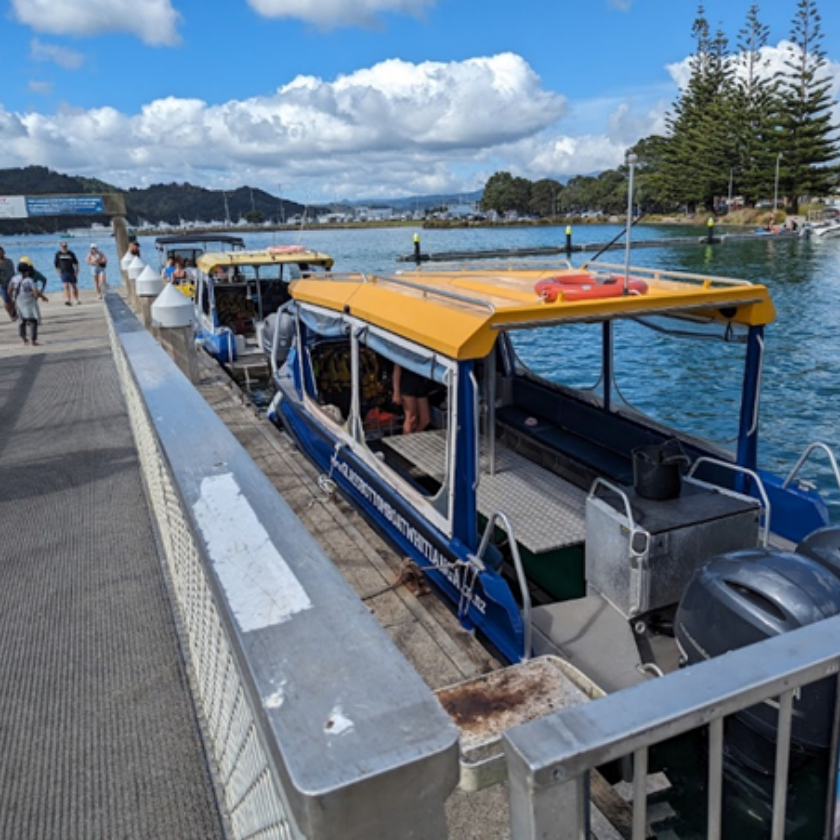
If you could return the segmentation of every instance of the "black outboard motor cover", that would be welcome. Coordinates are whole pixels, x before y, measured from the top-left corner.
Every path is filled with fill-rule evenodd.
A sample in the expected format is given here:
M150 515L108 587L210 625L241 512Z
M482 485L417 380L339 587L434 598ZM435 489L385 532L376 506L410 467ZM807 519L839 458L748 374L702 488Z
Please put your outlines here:
M840 579L810 559L794 553L767 549L749 549L718 556L699 569L689 583L678 607L675 630L676 640L690 665L821 620L840 614ZM791 745L792 754L813 754L831 745L836 677L830 677L803 688L799 696L794 697ZM735 726L728 727L727 747L748 765L765 773L773 773L774 752ZM770 700L750 708L732 717L771 743L775 743L777 720L777 701Z
M816 530L807 536L796 548L796 552L810 558L831 571L840 579L840 526L828 526Z

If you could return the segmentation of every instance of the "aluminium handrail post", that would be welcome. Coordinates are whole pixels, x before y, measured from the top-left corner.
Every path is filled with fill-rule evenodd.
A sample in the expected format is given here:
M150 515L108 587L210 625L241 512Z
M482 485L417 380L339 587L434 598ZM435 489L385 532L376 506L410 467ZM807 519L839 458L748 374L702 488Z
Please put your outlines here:
M814 442L808 446L800 457L782 485L782 489L787 489L794 478L805 462L816 449L820 449L826 453L829 459L838 487L840 489L840 470L833 452L825 443L819 442Z
M649 567L649 557L651 542L651 533L636 523L628 495L620 487L601 477L597 477L593 482L587 498L593 499L597 498L598 487L605 487L621 499L628 525L628 551L631 597L630 615L636 615L644 612L648 609ZM636 536L644 540L643 545L636 547Z
M754 480L762 501L765 507L764 521L762 542L765 548L769 543L771 512L771 505L762 480L756 472L747 468L718 459L707 456L701 456L694 461L687 474L686 478L693 478L698 466L703 463L707 463L728 469L748 476ZM693 480L708 484L698 479Z
M532 604L524 569L512 525L506 514L500 511L495 511L489 519L485 528L477 553L478 558L482 560L489 544L490 536L497 520L501 521L508 535L515 569L522 596L522 612L524 628L524 654L522 660L524 662L528 661L531 655L532 635Z

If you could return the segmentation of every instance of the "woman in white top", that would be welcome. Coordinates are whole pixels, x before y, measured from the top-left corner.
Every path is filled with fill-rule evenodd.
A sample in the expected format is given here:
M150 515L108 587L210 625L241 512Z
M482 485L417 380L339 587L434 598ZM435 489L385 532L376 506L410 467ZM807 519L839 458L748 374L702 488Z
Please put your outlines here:
M99 300L101 300L106 289L106 279L105 268L107 264L107 259L103 253L99 250L95 244L91 244L89 252L86 259L87 264L91 267L91 273Z

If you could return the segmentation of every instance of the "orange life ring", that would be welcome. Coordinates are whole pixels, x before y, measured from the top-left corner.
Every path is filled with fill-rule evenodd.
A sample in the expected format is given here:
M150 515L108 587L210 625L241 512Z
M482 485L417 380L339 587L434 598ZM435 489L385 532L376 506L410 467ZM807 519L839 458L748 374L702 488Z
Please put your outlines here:
M591 274L580 274L578 275L561 275L539 281L535 286L535 292L548 303L553 303L562 295L563 301L574 302L583 300L622 297L625 293L624 276L612 275L600 283ZM628 295L642 295L647 293L648 285L644 280L630 277L627 283Z
M269 246L265 251L270 254L281 254L298 253L308 250L301 245L285 245L281 246Z

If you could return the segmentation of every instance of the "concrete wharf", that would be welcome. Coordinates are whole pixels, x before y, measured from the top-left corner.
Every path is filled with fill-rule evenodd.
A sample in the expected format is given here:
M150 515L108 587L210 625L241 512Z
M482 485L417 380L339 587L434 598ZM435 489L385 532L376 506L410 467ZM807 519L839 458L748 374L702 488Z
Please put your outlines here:
M190 670L147 501L126 401L120 389L103 303L82 292L83 305L66 308L57 294L44 305L39 347L22 345L14 322L0 324L0 424L4 432L0 458L0 521L4 583L0 590L0 674L4 697L0 744L4 758L0 771L0 838L210 838L232 836L213 761L207 755L202 716L189 691L196 678ZM399 584L402 562L344 501L323 495L314 469L283 434L268 423L215 363L201 355L199 391L313 534L376 619L432 690L497 668L500 664L461 626L438 598ZM467 796L457 790L446 806L450 836L466 839L508 836L507 794L500 786Z
M57 294L43 308L42 345L22 346L15 323L0 324L0 575L0 698L0 838L213 838L225 836L224 821L204 755L201 731L190 695L189 682L145 496L135 446L116 372L101 302L66 308Z

